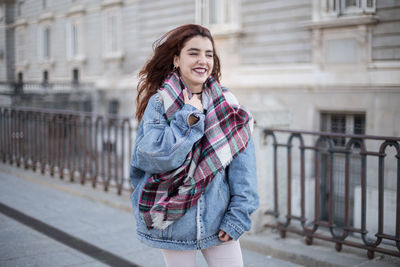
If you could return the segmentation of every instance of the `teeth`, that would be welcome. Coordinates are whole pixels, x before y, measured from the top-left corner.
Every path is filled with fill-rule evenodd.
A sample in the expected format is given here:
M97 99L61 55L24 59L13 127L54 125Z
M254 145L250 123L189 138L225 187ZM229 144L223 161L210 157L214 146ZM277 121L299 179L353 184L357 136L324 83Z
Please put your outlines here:
M206 70L202 68L197 68L199 69L193 69L197 72L204 73L206 72Z

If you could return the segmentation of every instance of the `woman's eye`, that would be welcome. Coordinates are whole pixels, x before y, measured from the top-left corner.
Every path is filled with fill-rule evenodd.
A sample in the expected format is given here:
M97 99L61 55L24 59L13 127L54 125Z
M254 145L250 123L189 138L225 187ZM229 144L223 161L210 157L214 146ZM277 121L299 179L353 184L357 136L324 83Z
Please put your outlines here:
M206 56L210 58L214 57L213 56L212 54L207 54Z
M190 55L194 55L194 56L198 54L196 53L190 53Z

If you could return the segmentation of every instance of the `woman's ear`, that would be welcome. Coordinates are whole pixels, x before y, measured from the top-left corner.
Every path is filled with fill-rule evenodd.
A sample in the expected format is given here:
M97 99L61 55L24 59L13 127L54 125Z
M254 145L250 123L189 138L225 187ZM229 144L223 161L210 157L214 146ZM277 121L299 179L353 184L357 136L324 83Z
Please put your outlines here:
M176 56L175 54L173 61L174 67L177 68L179 67L179 56Z

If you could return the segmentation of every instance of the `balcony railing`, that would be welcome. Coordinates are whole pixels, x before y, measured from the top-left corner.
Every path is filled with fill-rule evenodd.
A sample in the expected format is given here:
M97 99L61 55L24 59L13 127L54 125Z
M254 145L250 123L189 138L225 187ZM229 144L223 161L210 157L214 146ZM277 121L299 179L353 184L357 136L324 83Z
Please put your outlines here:
M57 175L62 179L67 176L71 181L78 179L83 184L89 181L94 187L99 184L107 191L110 186L116 187L119 195L124 190L130 190L129 181L129 161L132 150L132 141L136 132L135 123L132 118L127 118L108 115L98 115L90 113L31 108L0 107L0 159L5 162L36 171L38 168L43 174L47 172L52 176Z
M71 90L76 91L81 91L90 90L94 88L94 84L89 82L73 82L69 81L47 82L43 82L29 81L22 83L14 82L10 82L0 81L0 92L11 94L34 93L47 92L45 93L52 92L71 92Z
M339 134L323 132L314 132L271 129L265 129L264 133L267 143L271 172L270 176L273 195L273 208L265 213L274 218L265 226L276 228L280 231L281 237L285 237L287 231L299 234L305 237L306 244L311 245L314 238L335 242L336 251L340 251L344 245L366 249L369 258L374 258L374 251L400 257L400 154L399 137L392 137ZM345 143L345 146L338 146L334 143ZM394 147L394 151L389 151L388 147ZM334 142L339 139L346 142ZM388 202L384 207L384 201Z

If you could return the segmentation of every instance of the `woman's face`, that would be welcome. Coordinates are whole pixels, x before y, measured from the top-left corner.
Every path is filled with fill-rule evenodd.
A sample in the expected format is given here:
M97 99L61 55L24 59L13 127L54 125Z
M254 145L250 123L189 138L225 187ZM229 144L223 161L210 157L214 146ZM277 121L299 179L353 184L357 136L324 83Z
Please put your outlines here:
M179 68L182 79L192 92L198 92L202 90L203 83L205 82L212 72L214 63L213 52L213 47L211 41L206 37L199 36L195 36L187 41L184 46L180 52L179 56L174 56L174 65Z

